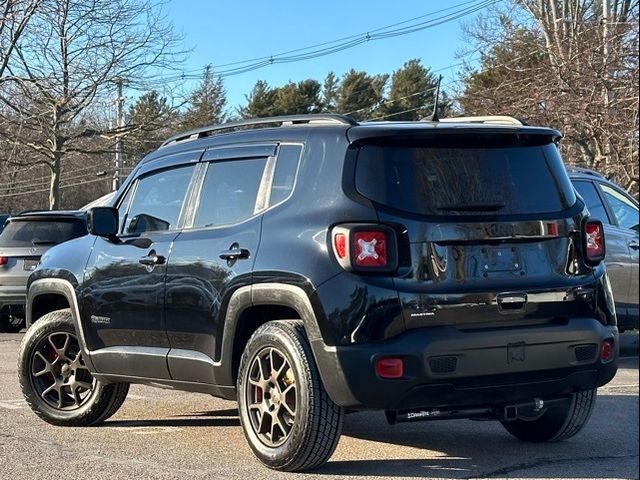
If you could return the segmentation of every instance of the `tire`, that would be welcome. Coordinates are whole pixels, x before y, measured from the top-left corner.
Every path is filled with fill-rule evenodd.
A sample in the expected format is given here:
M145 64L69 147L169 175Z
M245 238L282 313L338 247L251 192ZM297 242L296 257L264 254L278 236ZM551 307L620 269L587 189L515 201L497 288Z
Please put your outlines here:
M577 434L585 426L591 415L595 403L597 390L593 389L572 394L572 398L567 404L551 407L541 416L533 420L521 419L510 421L502 421L503 425L507 431L520 440L528 442L553 442L565 440Z
M17 333L25 326L25 322L24 318L17 317L9 314L10 313L0 313L0 333Z
M268 322L257 329L247 343L240 362L237 385L240 418L247 441L257 458L267 467L282 471L304 471L316 468L326 463L335 450L341 433L345 411L331 400L323 386L306 336L301 322L296 320ZM262 374L270 367L269 375Z
M51 312L43 316L28 329L22 340L18 358L18 370L19 382L24 396L29 406L40 418L53 425L81 427L97 424L115 414L125 401L129 388L129 383L103 383L94 378L84 364L77 338L70 310L66 309Z

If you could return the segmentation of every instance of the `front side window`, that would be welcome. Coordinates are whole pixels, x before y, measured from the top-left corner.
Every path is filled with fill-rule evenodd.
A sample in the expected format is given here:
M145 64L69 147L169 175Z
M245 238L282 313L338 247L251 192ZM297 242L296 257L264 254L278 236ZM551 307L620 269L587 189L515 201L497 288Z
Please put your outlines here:
M602 183L600 186L610 207L619 227L638 231L639 217L638 207L622 193Z
M123 233L125 224L127 218L127 214L133 193L135 190L135 182L129 186L126 194L120 203L118 207L118 215L120 224L118 231Z
M153 173L138 180L138 184L133 195L124 223L123 233L127 235L147 232L172 230L176 228L187 191L190 182L194 171L194 165L185 166Z
M256 203L259 189L267 160L265 157L239 160L214 162L209 163L201 191L199 203L193 226L195 228L202 228L229 225L241 222L256 214Z

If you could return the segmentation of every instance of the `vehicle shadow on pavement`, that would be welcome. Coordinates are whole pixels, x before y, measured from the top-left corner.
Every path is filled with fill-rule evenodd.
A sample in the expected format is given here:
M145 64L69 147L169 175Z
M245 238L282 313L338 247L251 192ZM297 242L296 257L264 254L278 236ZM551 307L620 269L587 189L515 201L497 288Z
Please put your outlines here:
M237 409L220 410L197 412L175 416L171 418L161 419L127 420L110 420L102 424L105 427L199 427L223 427L240 426L240 423Z
M368 412L348 415L342 435L386 445L372 449L385 459L333 460L316 472L329 475L363 475L375 477L458 478L481 477L538 478L632 478L637 477L638 453L638 395L599 395L594 413L589 423L581 433L565 442L542 444L523 443L511 437L498 422L442 421L408 423L388 426L382 414ZM426 450L424 459L414 458L422 454L413 450L408 454L413 458L407 458L407 447Z
M98 426L103 427L231 427L240 426L239 418L210 418L206 419L200 418L167 418L169 419L145 420L110 420Z

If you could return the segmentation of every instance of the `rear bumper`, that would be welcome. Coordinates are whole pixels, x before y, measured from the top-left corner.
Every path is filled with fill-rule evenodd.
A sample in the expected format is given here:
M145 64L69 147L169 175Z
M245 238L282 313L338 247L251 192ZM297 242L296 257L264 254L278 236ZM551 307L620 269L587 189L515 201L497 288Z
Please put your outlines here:
M0 309L8 305L17 305L24 306L26 303L26 288L24 285L18 286L0 286Z
M334 402L346 408L400 410L430 407L456 407L482 405L502 405L529 400L534 397L551 397L594 388L605 384L611 380L617 371L618 347L618 331L616 327L603 325L595 319L577 318L562 324L503 329L497 328L469 330L460 330L453 327L435 327L412 330L386 341L372 344L328 347L319 340L312 343L324 385ZM397 379L383 379L376 375L374 365L380 357L401 357L404 365L404 377ZM599 346L604 339L613 339L616 349L615 359L607 363L599 361ZM578 346L582 347L578 356L575 350Z

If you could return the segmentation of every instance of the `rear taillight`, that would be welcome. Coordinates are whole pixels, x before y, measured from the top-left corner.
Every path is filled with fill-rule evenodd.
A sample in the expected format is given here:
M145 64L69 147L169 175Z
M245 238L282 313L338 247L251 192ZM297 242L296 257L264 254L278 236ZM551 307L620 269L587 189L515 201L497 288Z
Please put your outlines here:
M335 257L342 267L350 271L390 272L397 269L397 242L395 232L392 228L384 225L356 224L343 224L333 228L331 234L331 241Z
M364 267L387 267L389 258L388 256L386 235L384 231L373 230L369 231L357 231L352 234L354 250L354 256L353 261L357 266Z
M8 262L8 258L3 256L0 256L0 266L6 265Z
M592 220L586 220L583 225L583 248L584 250L586 263L590 265L595 265L602 261L605 257L605 242L603 226L600 221Z

